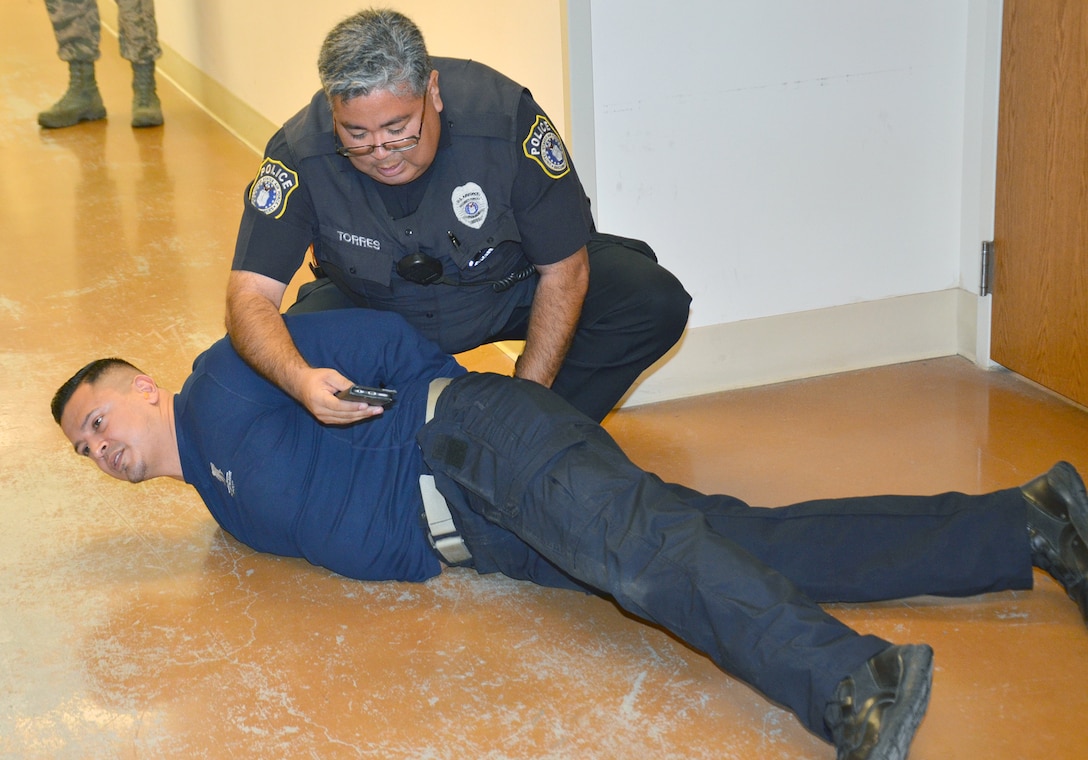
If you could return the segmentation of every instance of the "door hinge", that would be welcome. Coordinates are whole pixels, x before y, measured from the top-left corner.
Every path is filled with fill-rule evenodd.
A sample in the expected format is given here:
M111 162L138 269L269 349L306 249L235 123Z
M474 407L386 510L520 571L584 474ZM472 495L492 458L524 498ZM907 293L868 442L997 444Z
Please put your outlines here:
M992 294L994 269L994 241L983 241L981 245L981 266L979 291L981 296L986 296Z

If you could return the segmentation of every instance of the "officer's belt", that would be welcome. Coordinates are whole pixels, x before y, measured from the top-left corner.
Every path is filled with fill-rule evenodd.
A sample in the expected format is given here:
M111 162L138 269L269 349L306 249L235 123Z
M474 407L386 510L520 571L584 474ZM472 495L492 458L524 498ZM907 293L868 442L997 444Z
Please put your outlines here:
M437 489L433 475L421 474L419 481L425 516L428 526L430 543L439 554L451 565L463 563L471 559L471 555L458 531L445 498ZM425 422L429 422L433 418L438 398L451 381L451 378L438 378L431 381L428 393Z

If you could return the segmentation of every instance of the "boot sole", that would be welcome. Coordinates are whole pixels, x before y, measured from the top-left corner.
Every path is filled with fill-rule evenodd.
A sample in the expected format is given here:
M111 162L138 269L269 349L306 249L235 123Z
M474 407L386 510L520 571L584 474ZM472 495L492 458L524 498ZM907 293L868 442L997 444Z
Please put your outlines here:
M49 129L55 129L73 126L84 121L95 121L105 119L107 114L104 108L101 111L97 110L80 113L75 119L53 120L39 116L38 122L41 127Z
M908 646L903 658L904 672L898 691L904 702L901 713L891 716L894 723L889 733L882 732L881 742L874 749L870 756L873 760L907 760L910 746L917 730L927 710L931 689L933 661L933 650L927 645Z
M154 127L163 125L164 121L163 117L153 117L149 118L145 117L133 118L130 125L135 128L139 128Z

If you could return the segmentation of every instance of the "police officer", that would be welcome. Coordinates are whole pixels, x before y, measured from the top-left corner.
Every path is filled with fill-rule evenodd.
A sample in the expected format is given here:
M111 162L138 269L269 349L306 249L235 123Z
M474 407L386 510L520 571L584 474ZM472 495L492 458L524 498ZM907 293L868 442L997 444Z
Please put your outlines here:
M46 0L46 6L58 44L58 56L69 64L69 86L62 98L49 109L38 114L38 123L44 128L61 128L106 117L106 111L96 82L94 62L100 57L100 18L96 0ZM153 0L118 0L119 41L121 56L132 63L133 83L132 127L145 127L162 125L163 117L155 83L155 62L162 54L158 41Z
M320 278L304 286L291 312L357 306L396 311L446 351L454 354L496 340L525 339L525 349L516 364L515 375L552 388L588 416L600 421L642 372L677 341L686 323L690 297L643 242L595 233L586 196L561 138L525 88L479 62L429 57L419 28L399 12L366 10L350 17L330 31L319 56L322 90L269 141L258 175L249 186L228 288L227 324L236 348L254 367L293 396L322 422L348 422L354 406L332 395L347 379L332 369L309 366L285 330L279 308L287 285L312 246Z

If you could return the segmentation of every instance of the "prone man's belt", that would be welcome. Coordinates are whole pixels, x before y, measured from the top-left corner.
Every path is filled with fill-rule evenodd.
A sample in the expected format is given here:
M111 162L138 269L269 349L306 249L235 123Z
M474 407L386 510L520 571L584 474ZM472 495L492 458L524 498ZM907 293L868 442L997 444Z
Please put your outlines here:
M419 480L421 493L429 534L429 540L433 548L451 565L463 563L472 558L454 523L448 504L436 487L433 475L421 474ZM438 398L450 382L452 378L438 378L431 381L428 394L425 423L433 418Z

